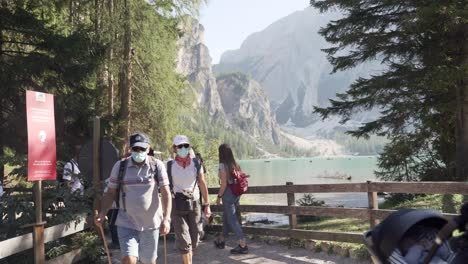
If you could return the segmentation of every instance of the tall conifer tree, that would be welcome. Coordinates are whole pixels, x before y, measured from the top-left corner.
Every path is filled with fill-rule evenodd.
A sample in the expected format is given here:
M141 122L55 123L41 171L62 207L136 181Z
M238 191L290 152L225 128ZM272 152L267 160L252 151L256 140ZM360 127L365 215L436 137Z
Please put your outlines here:
M440 179L463 180L468 179L468 47L468 1L450 0L399 1L371 0L352 1L342 0L312 0L310 4L323 12L338 9L343 13L342 18L328 24L319 32L334 46L325 50L335 72L352 68L367 61L377 60L386 66L384 71L368 78L360 78L352 84L348 91L337 95L337 99L333 99L329 107L315 109L324 118L333 115L340 115L345 123L355 112L378 108L381 115L374 121L366 123L349 133L358 137L367 137L373 133L389 137L391 141L385 148L379 160L380 171L379 175L382 179L397 180L436 180Z

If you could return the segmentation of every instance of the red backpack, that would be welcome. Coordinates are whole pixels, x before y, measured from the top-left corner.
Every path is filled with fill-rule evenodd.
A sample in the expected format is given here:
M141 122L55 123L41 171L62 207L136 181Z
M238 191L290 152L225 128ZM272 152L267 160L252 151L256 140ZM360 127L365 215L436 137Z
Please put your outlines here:
M250 176L246 174L240 170L238 170L234 169L231 175L233 182L232 184L228 184L231 190L234 195L239 196L247 192L248 186L248 177Z

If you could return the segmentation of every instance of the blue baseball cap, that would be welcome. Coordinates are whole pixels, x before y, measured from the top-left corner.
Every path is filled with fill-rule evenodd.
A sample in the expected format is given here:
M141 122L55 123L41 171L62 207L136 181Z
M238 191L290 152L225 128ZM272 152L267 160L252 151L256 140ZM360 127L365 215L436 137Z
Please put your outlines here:
M142 133L135 133L130 136L130 147L137 147L148 148L150 145L150 140L148 136L146 134Z

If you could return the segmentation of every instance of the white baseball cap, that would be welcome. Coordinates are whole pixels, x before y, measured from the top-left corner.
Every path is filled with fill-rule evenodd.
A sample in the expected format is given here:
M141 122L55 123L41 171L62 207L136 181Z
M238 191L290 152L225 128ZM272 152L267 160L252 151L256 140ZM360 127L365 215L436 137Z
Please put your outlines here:
M173 144L176 146L183 144L190 144L188 137L184 135L179 135L175 136Z

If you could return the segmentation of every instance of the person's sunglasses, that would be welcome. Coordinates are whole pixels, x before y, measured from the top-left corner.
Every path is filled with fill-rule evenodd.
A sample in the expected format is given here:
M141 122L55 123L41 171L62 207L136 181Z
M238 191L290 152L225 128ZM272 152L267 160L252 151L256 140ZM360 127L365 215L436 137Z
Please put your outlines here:
M148 149L145 148L139 147L134 147L133 146L132 151L139 152L144 152Z
M188 144L180 144L182 145L177 145L177 148L181 149L182 148L189 148L190 145Z

